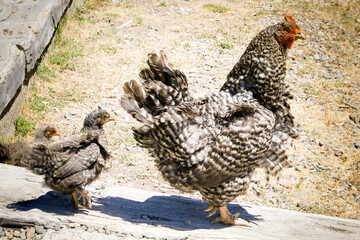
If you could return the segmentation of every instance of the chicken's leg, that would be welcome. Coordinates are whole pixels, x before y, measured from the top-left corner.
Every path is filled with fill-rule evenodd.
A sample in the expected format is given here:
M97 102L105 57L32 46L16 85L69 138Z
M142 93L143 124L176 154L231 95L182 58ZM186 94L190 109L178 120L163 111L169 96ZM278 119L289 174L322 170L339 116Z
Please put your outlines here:
M249 224L244 220L240 218L238 218L240 215L240 213L233 215L229 212L227 206L225 205L221 207L220 208L220 216L214 220L213 221L212 223L214 224L220 222L225 224L229 224L239 226L249 226Z
M92 205L91 198L87 193L83 191L78 191L76 190L72 192L72 196L73 198L74 204L77 209L78 210L82 208L86 208L86 207L90 209L92 208ZM82 204L79 202L82 198ZM79 197L78 195L79 193Z

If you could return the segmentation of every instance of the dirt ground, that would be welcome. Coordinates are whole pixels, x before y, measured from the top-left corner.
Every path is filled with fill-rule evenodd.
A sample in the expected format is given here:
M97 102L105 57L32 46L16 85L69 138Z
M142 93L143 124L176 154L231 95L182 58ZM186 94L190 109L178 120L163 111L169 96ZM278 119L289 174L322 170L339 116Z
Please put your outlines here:
M271 179L267 186L262 170L255 176L247 194L236 198L237 204L250 203L313 213L318 213L347 218L360 219L360 124L360 76L359 72L360 40L360 1L249 1L124 1L88 1L63 20L52 45L39 64L37 72L31 81L33 86L23 113L30 122L36 122L37 127L45 123L56 124L64 137L80 130L85 114L99 106L110 111L117 120L105 126L113 156L111 166L94 185L104 187L115 184L144 189L177 194L183 194L172 188L161 177L148 153L138 147L132 137L131 128L137 124L120 106L119 102L122 92L122 86L125 81L138 78L139 71L146 66L147 53L165 50L173 65L184 72L189 80L189 88L194 97L217 91L225 80L227 74L240 57L250 40L261 30L267 26L281 21L285 13L294 15L307 40L297 41L289 52L287 80L296 96L292 103L292 111L299 125L300 137L288 151L293 166L281 172L279 180ZM33 131L26 136L30 139L33 135ZM196 193L190 196L201 197Z

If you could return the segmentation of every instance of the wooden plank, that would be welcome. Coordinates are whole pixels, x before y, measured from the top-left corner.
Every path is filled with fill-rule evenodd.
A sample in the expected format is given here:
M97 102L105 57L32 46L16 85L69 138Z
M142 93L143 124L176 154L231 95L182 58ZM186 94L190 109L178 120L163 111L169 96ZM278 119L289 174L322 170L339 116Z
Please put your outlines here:
M259 206L229 204L230 212L240 212L242 217L249 221L251 227L240 227L217 224L210 224L213 217L209 219L204 211L207 205L196 199L118 186L109 186L102 190L98 190L90 187L89 190L93 197L94 205L92 210L84 210L77 212L70 202L68 197L50 191L41 184L43 178L24 169L12 166L0 164L0 181L4 184L0 186L1 197L0 216L2 223L8 223L17 225L26 224L39 224L52 229L55 224L68 225L73 223L96 227L108 226L110 230L117 231L139 237L176 239L183 238L195 239L199 238L216 239L346 239L360 239L360 221L344 219Z

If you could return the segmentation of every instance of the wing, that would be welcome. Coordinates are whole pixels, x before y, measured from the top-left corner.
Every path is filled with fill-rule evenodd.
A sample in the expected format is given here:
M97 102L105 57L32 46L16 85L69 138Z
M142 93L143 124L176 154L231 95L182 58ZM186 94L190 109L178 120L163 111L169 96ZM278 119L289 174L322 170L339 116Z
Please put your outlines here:
M53 172L52 177L59 178L65 178L72 175L90 168L97 162L100 157L100 148L96 143L92 143L88 145L80 148L76 152L68 154L62 154L62 158L60 160L63 164L57 167ZM58 159L60 158L55 158Z

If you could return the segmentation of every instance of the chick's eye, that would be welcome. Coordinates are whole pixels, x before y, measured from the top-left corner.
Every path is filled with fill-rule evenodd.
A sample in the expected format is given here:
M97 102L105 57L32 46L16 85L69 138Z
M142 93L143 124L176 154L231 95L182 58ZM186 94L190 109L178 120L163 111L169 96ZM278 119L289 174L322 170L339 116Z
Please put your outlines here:
M286 34L290 33L290 30L287 28L285 28L284 31Z
M102 118L105 119L107 118L107 115L103 115Z

